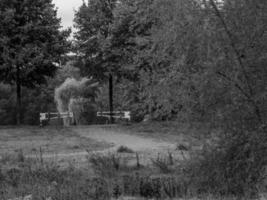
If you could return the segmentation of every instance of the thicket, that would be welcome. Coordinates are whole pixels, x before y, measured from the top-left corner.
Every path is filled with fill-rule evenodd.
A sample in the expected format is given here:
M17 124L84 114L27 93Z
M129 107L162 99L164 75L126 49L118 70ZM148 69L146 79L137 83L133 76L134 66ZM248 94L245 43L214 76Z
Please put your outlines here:
M199 154L197 160L185 160L182 162L171 157L167 154L160 159L160 166L159 159L155 160L148 166L142 166L136 157L136 162L127 162L128 157L123 157L121 154L97 155L88 156L88 168L84 166L81 170L72 165L60 167L57 163L45 160L41 155L35 159L26 158L21 151L15 156L10 155L2 158L0 164L1 168L0 173L0 195L1 199L29 196L36 200L47 199L71 200L78 198L82 200L89 199L121 199L129 197L136 199L176 199L183 198L188 199L192 198L203 199L257 199L258 195L254 190L263 187L257 183L260 176L256 171L264 165L262 165L266 160L262 160L260 165L255 165L255 162L244 159L249 153L245 150L240 151L240 143L244 142L244 139L235 141L236 148L224 152L220 150L205 152L199 160ZM261 155L254 154L255 159L262 159ZM263 146L257 147L254 142L253 149L259 149ZM227 158L228 162L222 160ZM240 162L236 162L237 157Z
M108 74L113 74L116 78L115 96L117 100L115 105L117 109L131 109L134 119L141 122L146 114L155 120L166 120L175 119L179 121L191 123L196 122L208 123L221 131L221 142L197 157L197 162L185 168L198 185L202 192L253 196L259 190L259 186L262 180L266 175L266 130L267 108L267 19L267 5L266 0L225 0L218 3L212 0L195 1L191 0L137 0L107 1L93 0L83 4L76 14L75 22L78 30L75 36L76 64L80 69L83 76L91 76L102 81L103 85L98 101L104 110L108 105L105 85ZM53 94L51 89L43 89L39 88L35 90L25 90L25 110L25 119L35 116L37 110L47 110L46 106L51 105L50 99L43 98ZM14 93L14 88L6 85L1 84L1 106L0 113L1 123L11 123L15 122Z
M47 77L52 77L57 69L56 63L58 63L64 54L68 52L70 45L69 41L66 41L71 31L61 29L60 20L57 15L57 10L51 0L46 1L42 0L38 0L34 1L30 0L14 0L10 1L2 0L0 3L0 65L0 82L4 82L16 87L15 94L16 92L16 104L17 124L20 124L22 119L21 116L23 106L22 103L22 87L27 88L34 88L47 82Z
M160 120L177 119L187 121L205 121L219 124L224 120L230 121L243 120L249 120L252 124L254 119L266 122L266 47L266 4L263 0L251 1L238 0L232 1L226 1L222 4L216 4L212 1L171 1L154 0L148 1L139 0L133 1L122 1L115 5L113 1L106 4L97 1L85 3L76 14L75 22L78 30L75 35L76 41L75 46L78 53L77 62L83 74L88 74L97 78L102 71L104 75L111 73L116 77L114 95L116 109L130 109L137 119L142 120L145 115L150 115L152 119ZM102 106L108 108L107 87L105 85L102 94L105 98L100 99ZM92 10L93 6L101 8L96 11ZM91 23L85 23L90 17Z
M47 78L47 84L42 84L32 89L22 87L22 101L23 105L21 114L22 124L39 125L39 112L57 112L56 104L54 98L55 88L62 84L67 78L73 78L80 79L79 69L73 67L72 62L67 62L63 67L57 70L53 78ZM16 124L16 97L15 93L16 87L9 84L0 83L0 125L12 125Z
M85 73L98 75L95 69L101 62L106 72L114 74L118 79L115 94L119 100L117 109L131 109L134 120L141 121L146 115L155 120L168 120L175 119L186 123L201 122L210 125L221 131L221 141L216 148L203 156L196 165L199 169L198 173L203 173L203 185L207 186L204 191L225 194L245 195L246 192L252 195L257 190L257 186L266 174L266 147L267 91L267 56L266 30L267 24L267 3L263 0L227 0L219 2L212 0L195 1L181 0L177 1L169 0L140 0L130 1L126 0L114 5L110 0L105 3L96 0L84 4L77 13L75 21L78 29L75 38L80 58L85 63L79 67ZM102 8L110 4L106 9L98 9L96 14L92 9L91 5ZM89 23L84 23L95 14L99 20L93 20ZM97 44L97 48L92 50L92 44ZM90 37L90 44L84 45ZM108 102L104 101L107 107Z

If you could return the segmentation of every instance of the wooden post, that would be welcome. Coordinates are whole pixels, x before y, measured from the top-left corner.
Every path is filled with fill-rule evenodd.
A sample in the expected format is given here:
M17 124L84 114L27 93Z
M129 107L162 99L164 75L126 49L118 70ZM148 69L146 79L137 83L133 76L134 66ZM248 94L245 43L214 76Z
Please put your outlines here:
M110 115L110 123L112 124L114 123L113 112L113 77L111 73L109 75L109 99Z
M58 125L61 125L61 119L60 121L61 117L60 119L60 113L58 111ZM64 125L64 119L63 121L63 127Z
M21 85L20 72L20 68L18 64L16 67L16 97L17 95L16 102L16 124L19 125L21 124Z

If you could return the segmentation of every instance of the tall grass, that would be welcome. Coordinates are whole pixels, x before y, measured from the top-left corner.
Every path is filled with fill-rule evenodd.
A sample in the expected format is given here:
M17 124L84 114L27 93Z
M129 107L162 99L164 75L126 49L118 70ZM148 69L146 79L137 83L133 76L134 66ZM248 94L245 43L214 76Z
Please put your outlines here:
M264 169L266 166L266 152L264 140L265 133L259 133L254 137L247 133L242 132L231 138L230 142L225 143L223 142L215 147L206 148L202 153L195 157L181 161L174 160L172 154L170 153L156 159L152 162L153 166L139 167L142 163L136 157L136 165L130 165L120 154L94 155L88 157L89 167L88 169L79 169L72 165L64 168L58 166L56 162L47 162L42 157L41 151L38 159L30 159L24 156L22 151L18 152L17 155L7 157L0 162L0 199L4 200L22 196L32 195L32 199L37 200L44 200L51 199L59 200L118 199L125 196L130 196L142 199L187 199L191 197L200 197L197 199L222 199L231 196L241 199L247 199L256 198L257 194L260 190L260 185L264 177ZM94 175L89 173L89 168L94 170Z

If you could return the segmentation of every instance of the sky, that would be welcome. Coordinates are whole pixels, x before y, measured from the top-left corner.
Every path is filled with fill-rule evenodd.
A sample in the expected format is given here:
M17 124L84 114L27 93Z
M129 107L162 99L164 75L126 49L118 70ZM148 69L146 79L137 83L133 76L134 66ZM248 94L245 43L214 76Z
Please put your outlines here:
M58 9L58 15L61 19L61 21L63 28L71 27L73 26L74 10L77 10L82 3L84 1L80 0L53 0L53 2Z

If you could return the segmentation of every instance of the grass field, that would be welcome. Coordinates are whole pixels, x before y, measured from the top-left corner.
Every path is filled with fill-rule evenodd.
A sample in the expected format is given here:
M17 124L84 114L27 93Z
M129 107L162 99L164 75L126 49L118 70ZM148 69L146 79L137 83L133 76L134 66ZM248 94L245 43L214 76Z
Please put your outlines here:
M132 200L159 199L176 199L213 200L217 199L230 200L238 199L234 197L213 196L208 192L198 196L198 184L193 180L198 180L198 177L191 177L190 173L185 176L183 169L192 162L185 156L201 150L206 143L214 143L217 133L202 126L189 126L181 124L172 124L172 121L162 123L150 123L126 125L101 126L61 127L46 127L42 128L36 127L0 127L0 200L8 200L17 197L28 197L32 200L64 200L111 199ZM181 157L181 150L176 149L180 144L188 150L184 150ZM151 156L147 158L150 162L142 161L142 155ZM266 199L262 195L262 200Z
M44 153L53 154L69 153L86 151L99 151L108 148L113 145L107 142L99 141L92 139L93 138L83 136L75 131L75 127L66 128L60 127L45 127L43 128L26 126L28 127L0 127L0 155L11 153L15 153L22 150L27 155L35 154L41 148ZM210 138L210 132L206 130L207 132L200 128L192 128L186 125L176 124L165 122L167 123L149 123L128 125L120 126L122 125L114 126L98 126L107 132L111 131L122 134L140 136L140 137L158 141L163 141L175 143L189 143L192 145L199 146L205 141ZM87 130L90 130L90 127L83 127L83 131L86 135ZM93 129L94 131L98 131L97 129Z
M95 141L89 138L82 137L76 133L70 128L44 127L46 128L32 127L23 127L19 128L13 127L0 127L0 154L10 153L15 152L22 150L26 154L33 154L41 148L46 153L52 153L56 154L61 153L69 153L82 151L86 150L91 151L101 150L110 146L107 144Z
M40 153L44 158L48 157L55 160L55 158L58 162L63 164L72 160L76 158L77 160L77 155L87 152L98 151L111 147L113 145L101 141L97 141L90 138L83 137L78 134L70 128L56 127L43 127L45 128L33 127L28 126L26 127L0 127L0 158L7 159L15 155L22 154L26 157L40 157Z
M198 124L187 124L179 123L171 121L167 122L155 122L141 123L129 125L123 125L106 127L107 130L112 130L118 132L125 133L131 135L136 135L141 137L153 139L155 140L169 142L179 144L183 144L190 147L194 149L200 149L205 144L213 144L218 138L219 131L214 129L209 128L208 125Z

